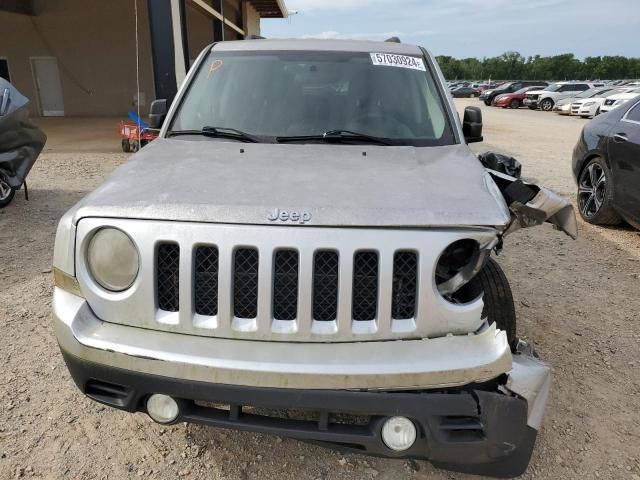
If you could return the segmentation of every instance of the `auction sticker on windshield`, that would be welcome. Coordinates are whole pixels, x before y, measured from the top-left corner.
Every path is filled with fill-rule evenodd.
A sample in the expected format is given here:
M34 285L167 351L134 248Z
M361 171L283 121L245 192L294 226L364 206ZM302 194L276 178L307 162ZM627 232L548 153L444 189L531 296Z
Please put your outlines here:
M416 70L427 71L422 58L420 58L409 56L393 54L377 53L370 53L374 65L381 66L390 66L413 69Z

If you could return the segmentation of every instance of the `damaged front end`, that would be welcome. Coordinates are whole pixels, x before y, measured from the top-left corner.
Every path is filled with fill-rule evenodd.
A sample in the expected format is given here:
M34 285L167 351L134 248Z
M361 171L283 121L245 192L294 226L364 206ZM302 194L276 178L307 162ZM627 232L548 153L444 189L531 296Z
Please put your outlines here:
M525 182L520 179L492 170L488 170L488 184L493 183L498 189L502 197L508 206L513 218L502 236L508 235L522 228L528 228L548 223L552 224L554 228L563 232L575 240L577 236L577 222L573 206L569 201L549 189Z
M577 239L577 223L573 206L569 201L550 190L520 179L521 165L516 159L493 153L486 153L478 157L487 170L485 180L488 189L498 202L507 206L511 216L510 220L493 239L480 243L462 241L452 245L443 253L437 266L436 275L438 291L443 296L451 301L462 303L470 300L468 295L456 295L483 270L489 260L492 251L498 253L503 249L503 238L523 228L529 228L549 223L556 229L565 233L573 239ZM517 176L508 175L507 171Z

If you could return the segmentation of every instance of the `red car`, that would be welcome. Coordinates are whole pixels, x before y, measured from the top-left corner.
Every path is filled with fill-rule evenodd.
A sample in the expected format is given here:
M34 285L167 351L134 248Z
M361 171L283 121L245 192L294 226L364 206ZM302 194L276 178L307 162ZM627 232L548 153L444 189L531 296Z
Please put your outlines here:
M527 92L533 90L537 90L545 88L544 86L529 86L521 89L515 92L506 94L502 94L495 98L494 103L495 107L510 108L519 108L523 106L523 102Z

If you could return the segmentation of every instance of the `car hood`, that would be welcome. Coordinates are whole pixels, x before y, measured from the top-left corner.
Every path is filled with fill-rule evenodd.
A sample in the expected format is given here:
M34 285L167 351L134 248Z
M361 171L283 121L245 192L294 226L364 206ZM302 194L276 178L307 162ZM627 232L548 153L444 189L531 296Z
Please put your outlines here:
M503 198L488 173L466 145L425 148L312 144L305 145L281 144L250 144L197 137L181 137L177 139L156 139L118 169L96 190L80 202L72 213L74 223L85 217L107 217L240 224L291 224L291 212L296 222L312 226L380 226L403 227L442 226L505 226L511 218ZM288 214L274 220L276 210Z

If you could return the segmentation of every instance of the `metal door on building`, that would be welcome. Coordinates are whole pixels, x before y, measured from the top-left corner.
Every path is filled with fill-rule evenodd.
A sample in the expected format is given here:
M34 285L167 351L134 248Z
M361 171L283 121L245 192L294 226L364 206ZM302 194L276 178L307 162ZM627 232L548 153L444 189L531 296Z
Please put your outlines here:
M64 105L58 65L57 61L55 57L32 57L31 61L34 81L36 86L39 105L42 116L64 116Z

